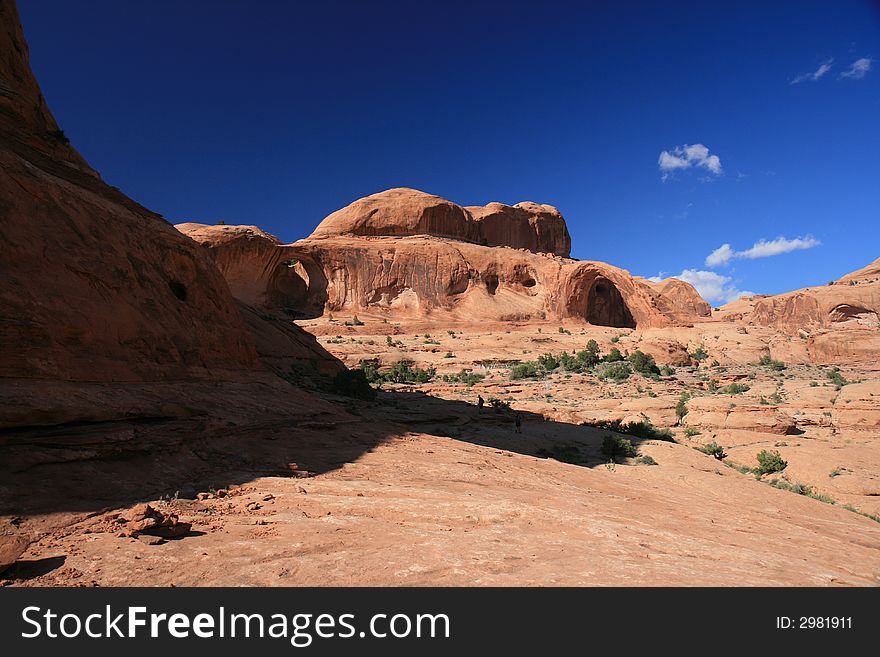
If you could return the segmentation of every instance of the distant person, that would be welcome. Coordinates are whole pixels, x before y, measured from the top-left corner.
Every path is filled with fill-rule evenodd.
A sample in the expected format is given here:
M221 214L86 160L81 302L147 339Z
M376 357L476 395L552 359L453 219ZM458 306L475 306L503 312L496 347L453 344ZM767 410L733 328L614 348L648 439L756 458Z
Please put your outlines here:
M521 433L521 425L522 421L521 414L517 412L515 416L515 421L514 419L515 427L515 432L517 433Z
M484 400L481 395L478 395L478 399L477 404L479 412L483 409L485 401Z

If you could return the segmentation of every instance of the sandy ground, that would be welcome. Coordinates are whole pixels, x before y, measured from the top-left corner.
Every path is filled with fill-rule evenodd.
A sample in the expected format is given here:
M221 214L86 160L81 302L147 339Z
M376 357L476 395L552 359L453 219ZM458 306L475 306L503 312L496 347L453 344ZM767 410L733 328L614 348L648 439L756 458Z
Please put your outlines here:
M189 425L150 428L157 440L178 436L164 454L126 459L108 473L93 463L78 476L94 480L96 493L52 505L34 500L27 512L5 518L37 538L18 564L0 576L12 585L880 585L880 523L855 511L880 514L880 452L877 448L880 390L876 372L841 370L850 384L838 389L825 374L828 369L791 362L780 372L753 364L764 342L734 350L734 327L713 324L676 334L692 350L703 344L710 355L697 367L677 367L674 375L651 379L635 375L622 384L600 382L592 375L556 373L543 380L511 381L506 361L580 348L593 337L603 349L648 350L669 335L572 326L561 334L556 326L426 328L424 324L403 326L365 318L363 327L322 319L303 323L328 349L354 367L362 358L379 358L386 366L404 357L438 369L436 380L424 385L386 386L374 403L324 395L345 408L336 415L267 418L262 424L233 423L192 446ZM656 427L671 427L677 442L633 439L640 455L654 458L655 466L629 459L612 465L599 448L608 431L585 425L611 418L650 419ZM140 500L193 525L190 534L153 545L131 535L118 515ZM731 466L754 466L760 449L777 449L789 465L782 473L758 479ZM444 383L441 376L468 368L486 375L477 385ZM134 472L144 473L142 487L98 495ZM769 486L773 479L808 485L819 499ZM512 410L476 409L477 395L510 401ZM729 455L721 462L693 448L715 440ZM710 391L712 379L720 388L736 380L750 387L736 396ZM689 395L687 414L680 424L674 410L683 392ZM38 476L52 478L65 465L39 467ZM513 412L522 413L522 433L515 433Z

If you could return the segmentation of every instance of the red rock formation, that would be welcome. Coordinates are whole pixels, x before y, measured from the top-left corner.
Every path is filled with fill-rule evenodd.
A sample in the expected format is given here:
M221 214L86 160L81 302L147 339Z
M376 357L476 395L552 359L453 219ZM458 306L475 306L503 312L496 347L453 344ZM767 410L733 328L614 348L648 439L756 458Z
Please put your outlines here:
M880 278L878 274L878 260L870 265L844 277L832 284L807 288L777 295L758 296L737 302L737 312L728 312L734 306L725 307L724 319L773 328L805 340L810 359L814 363L854 363L875 364L880 351Z
M395 188L359 199L326 217L311 234L312 238L346 236L379 237L433 236L491 246L502 246L569 257L571 242L564 219L557 209L551 206L525 202L510 206L499 203L464 208L438 196L407 188Z
M658 282L647 281L679 311L687 315L698 317L710 317L712 313L711 307L699 294L691 284L676 278L668 278Z
M526 251L484 246L456 240L427 236L392 237L388 236L321 235L285 245L254 227L209 226L198 224L181 224L177 228L210 248L234 295L244 301L287 310L290 316L318 316L325 312L373 311L401 317L417 318L442 313L457 321L551 319L574 318L601 325L627 327L662 326L692 322L697 316L623 270L603 263L579 261ZM395 216L399 212L394 208L374 215Z
M550 253L565 257L570 257L571 241L565 221L561 214L554 206L525 202L510 206L495 202L484 206L469 206L465 208L478 226L482 244L490 246L507 246L539 253Z
M0 206L0 308L0 425L26 421L53 422L46 398L37 396L32 386L24 394L21 381L145 384L187 380L230 380L265 373L252 337L222 276L207 253L161 218L103 182L70 145L49 112L28 64L28 52L14 3L4 0L0 1ZM77 410L66 400L65 420L76 419L78 412L93 418L100 413L90 401ZM117 397L107 403L102 418L127 412L125 401ZM308 358L317 357L313 350L305 350Z

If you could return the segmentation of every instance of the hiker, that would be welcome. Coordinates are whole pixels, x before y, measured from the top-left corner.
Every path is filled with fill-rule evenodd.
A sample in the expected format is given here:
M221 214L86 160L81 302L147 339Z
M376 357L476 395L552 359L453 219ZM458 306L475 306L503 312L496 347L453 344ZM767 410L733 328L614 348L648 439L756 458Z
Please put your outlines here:
M478 399L477 404L478 410L481 411L483 409L484 405L484 400L481 395L478 395Z
M521 415L518 411L515 416L515 421L514 419L515 427L515 432L517 433L521 433Z

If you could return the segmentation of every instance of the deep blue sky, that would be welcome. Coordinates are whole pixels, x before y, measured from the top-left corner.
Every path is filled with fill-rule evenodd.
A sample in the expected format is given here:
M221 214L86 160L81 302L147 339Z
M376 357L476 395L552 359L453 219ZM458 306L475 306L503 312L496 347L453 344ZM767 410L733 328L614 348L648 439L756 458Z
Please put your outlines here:
M727 288L715 300L743 289L767 294L829 281L880 256L880 5L870 1L799 2L403 2L118 1L18 0L34 69L56 118L75 145L107 181L170 220L256 224L288 241L305 236L325 215L359 197L391 187L412 186L466 204L531 200L557 205L569 221L575 258L604 260L641 275L677 274L687 269L712 272ZM723 243L744 252L760 239L812 237L822 245L769 257L739 258L708 268L704 258ZM695 161L664 179L657 162L662 151L700 143L720 159L721 174ZM840 77L859 58L872 60L866 74ZM834 59L825 75L791 83Z

